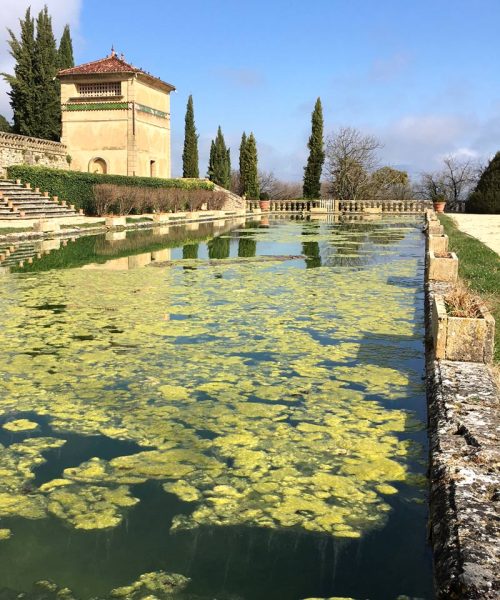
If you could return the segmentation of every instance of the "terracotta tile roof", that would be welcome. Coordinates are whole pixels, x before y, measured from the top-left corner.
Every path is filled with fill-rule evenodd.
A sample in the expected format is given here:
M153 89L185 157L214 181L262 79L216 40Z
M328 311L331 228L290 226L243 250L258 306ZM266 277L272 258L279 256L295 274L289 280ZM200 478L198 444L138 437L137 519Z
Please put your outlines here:
M134 73L142 75L152 80L163 83L173 89L174 91L175 87L165 82L141 69L127 63L123 58L119 58L113 50L110 55L104 58L66 69L60 70L58 76L95 74L130 73Z

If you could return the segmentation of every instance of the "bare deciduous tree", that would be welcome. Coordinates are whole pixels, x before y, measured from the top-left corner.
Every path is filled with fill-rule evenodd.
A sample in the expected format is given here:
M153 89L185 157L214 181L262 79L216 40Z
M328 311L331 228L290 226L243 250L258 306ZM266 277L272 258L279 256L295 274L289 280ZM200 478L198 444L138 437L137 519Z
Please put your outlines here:
M377 160L376 151L382 147L381 142L372 136L362 134L359 130L349 127L343 127L326 139L326 160L330 191L335 197L344 200L354 200L366 197L369 193L371 174L377 166Z
M278 180L272 171L267 172L263 171L259 171L259 184L260 192L263 193L268 194L271 200L282 200L298 198L302 197L302 187L300 183L290 182L285 182Z
M425 172L421 173L420 179L415 188L418 195L426 199L433 200L438 197L444 197L447 202L448 208L453 210L459 202L465 201L476 185L482 172L483 167L470 159L461 160L451 155L443 160L443 169L436 172Z

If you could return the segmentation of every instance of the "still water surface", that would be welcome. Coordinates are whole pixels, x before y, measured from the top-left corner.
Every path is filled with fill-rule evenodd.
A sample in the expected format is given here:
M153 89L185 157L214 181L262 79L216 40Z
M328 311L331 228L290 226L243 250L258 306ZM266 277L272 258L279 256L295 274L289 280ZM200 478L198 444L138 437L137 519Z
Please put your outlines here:
M53 250L24 246L23 262L13 261L0 286L0 329L2 333L0 416L0 598L15 598L20 591L28 598L175 598L181 600L295 600L332 597L379 600L433 597L430 557L426 543L425 404L423 380L423 241L417 220L339 223L267 220L102 236L86 236Z

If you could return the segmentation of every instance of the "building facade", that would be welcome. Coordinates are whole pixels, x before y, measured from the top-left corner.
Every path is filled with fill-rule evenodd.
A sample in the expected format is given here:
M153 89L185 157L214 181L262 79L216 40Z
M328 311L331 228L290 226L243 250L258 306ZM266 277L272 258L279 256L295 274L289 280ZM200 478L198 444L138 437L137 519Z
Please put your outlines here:
M171 178L170 94L175 87L127 63L112 50L110 55L102 59L60 71L58 75L61 85L62 121L62 135L61 142L67 146L73 170L113 174Z

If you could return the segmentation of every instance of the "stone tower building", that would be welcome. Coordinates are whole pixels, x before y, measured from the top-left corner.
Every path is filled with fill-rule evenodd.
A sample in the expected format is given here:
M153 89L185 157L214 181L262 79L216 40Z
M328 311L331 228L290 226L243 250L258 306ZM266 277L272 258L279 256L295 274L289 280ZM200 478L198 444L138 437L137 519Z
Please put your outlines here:
M173 86L126 62L113 51L105 58L60 71L62 114L62 142L67 145L72 170L125 175L149 176L167 178L171 177L170 132L170 92L176 90Z

